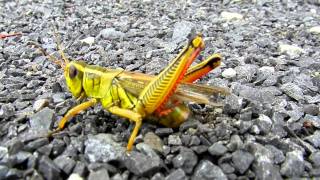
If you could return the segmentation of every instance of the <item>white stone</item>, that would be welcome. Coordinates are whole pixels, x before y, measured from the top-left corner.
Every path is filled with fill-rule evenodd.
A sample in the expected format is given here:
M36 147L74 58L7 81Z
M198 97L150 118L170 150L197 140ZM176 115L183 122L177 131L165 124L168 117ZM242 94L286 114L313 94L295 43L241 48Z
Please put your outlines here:
M320 26L316 26L309 29L310 34L311 33L318 34L320 34Z
M78 174L74 173L70 175L68 179L69 180L83 180L83 178Z
M301 48L295 45L281 44L280 43L279 48L280 53L285 53L289 55L291 57L296 57L300 55L302 53L304 53L304 50Z
M268 72L272 74L273 73L275 72L275 68L270 66L264 66L258 69L261 71Z
M229 78L228 79L232 78L236 76L236 72L233 68L229 68L227 69L222 72L222 76L225 78Z
M87 37L87 38L80 40L80 42L85 43L91 46L95 41L95 38L93 37Z
M222 19L226 20L227 21L237 20L241 20L243 19L243 15L239 14L240 13L235 13L223 11L220 15Z
M38 99L40 100L36 100L33 105L33 109L37 112L44 108L45 107L49 105L49 100L47 99Z

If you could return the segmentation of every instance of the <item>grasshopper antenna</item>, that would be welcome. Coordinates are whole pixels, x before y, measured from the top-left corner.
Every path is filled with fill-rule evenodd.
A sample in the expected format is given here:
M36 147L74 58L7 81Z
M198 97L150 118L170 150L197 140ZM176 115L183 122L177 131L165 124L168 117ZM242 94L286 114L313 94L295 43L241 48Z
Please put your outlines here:
M26 44L31 45L32 45L39 49L44 56L48 57L48 59L54 63L59 65L60 66L64 69L65 69L65 66L66 64L52 55L47 53L45 49L39 44L35 42L31 41L30 41Z
M55 27L52 23L54 34L54 36L57 43L57 48L61 56L64 61L65 65L69 63L69 61L65 55L62 48L59 34L58 33L56 26Z

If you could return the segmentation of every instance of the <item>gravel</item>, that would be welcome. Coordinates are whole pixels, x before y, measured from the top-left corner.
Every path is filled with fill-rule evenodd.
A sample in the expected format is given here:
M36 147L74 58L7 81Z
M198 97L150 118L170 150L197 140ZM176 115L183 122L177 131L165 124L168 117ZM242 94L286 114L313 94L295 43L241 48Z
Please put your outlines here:
M155 1L151 0L135 1L81 1L4 1L0 7L0 34L19 32L23 35L0 39L0 179L217 179L308 179L320 177L319 152L320 140L320 52L319 19L320 5L315 1L209 1ZM126 152L126 146L133 126L127 121L102 109L99 105L82 112L68 122L64 130L48 138L47 133L57 127L59 121L66 112L78 103L68 90L63 75L63 70L51 61L33 46L29 45L30 41L38 42L51 55L61 59L57 47L57 37L61 42L61 46L68 60L83 60L89 64L112 68L118 68L150 74L158 74L178 53L195 32L202 32L206 46L196 63L214 53L220 53L223 59L221 66L196 82L228 88L232 94L226 97L213 95L212 100L221 103L224 107L218 108L193 104L188 105L191 111L190 117L179 128L164 127L144 120L133 149L130 153ZM58 31L55 36L54 25Z

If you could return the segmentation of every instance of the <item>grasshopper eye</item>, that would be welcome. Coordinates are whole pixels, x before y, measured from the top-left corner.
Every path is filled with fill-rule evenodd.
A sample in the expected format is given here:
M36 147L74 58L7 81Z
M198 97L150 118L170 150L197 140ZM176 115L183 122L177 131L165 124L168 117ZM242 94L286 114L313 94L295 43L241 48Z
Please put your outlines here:
M76 76L78 72L76 68L72 65L69 67L69 76L71 79L75 77Z

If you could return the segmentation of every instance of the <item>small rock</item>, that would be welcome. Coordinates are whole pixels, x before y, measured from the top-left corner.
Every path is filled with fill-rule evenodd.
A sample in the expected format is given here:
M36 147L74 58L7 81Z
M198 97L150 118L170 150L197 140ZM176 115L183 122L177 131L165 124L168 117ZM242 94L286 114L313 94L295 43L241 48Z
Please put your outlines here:
M301 48L297 46L293 45L284 44L280 44L279 47L279 49L280 53L284 53L288 54L291 58L295 58L300 56L300 54L304 53L304 50Z
M54 111L46 107L47 108L45 108L31 116L30 119L30 125L32 129L37 130L50 130L52 128L54 117Z
M52 98L54 103L60 103L64 101L65 101L65 93L59 92L61 93L56 93L52 95Z
M223 180L227 180L227 178L226 176L220 168L208 160L201 160L199 164L196 167L194 171L194 173L191 179L194 180L209 180L216 179Z
M320 151L319 151L312 153L309 157L309 159L312 163L314 167L320 167Z
M39 161L38 168L39 172L47 179L49 180L53 180L60 179L60 170L55 164L52 160L45 156L44 157L43 155Z
M262 145L257 143L249 143L248 145L247 143L247 148L250 153L254 155L255 159L252 166L253 168L253 170L256 175L257 179L282 179L279 171L278 167L274 166L272 159L273 159L273 155L271 151Z
M318 106L314 104L306 104L308 105L304 105L303 108L304 112L307 114L313 115L314 116L318 115L320 111L319 106Z
M281 90L290 97L298 101L302 100L304 99L303 94L303 92L301 88L296 85L292 83L286 83L281 86Z
M220 156L226 153L228 150L224 145L219 142L214 143L212 146L211 145L208 149L209 153L213 156Z
M232 153L232 161L236 170L241 174L244 174L250 166L254 159L254 156L250 154L250 153L243 150L238 150Z
M7 177L8 171L9 173L9 168L7 166L1 165L0 166L0 179L6 179Z
M229 79L230 79L236 76L236 71L232 68L227 68L229 69L225 69L222 73L222 75L221 73L222 77Z
M270 132L273 122L272 121L269 117L263 114L260 114L258 119L256 121L257 124L261 133L266 134Z
M52 154L53 156L57 156L59 155L64 151L66 146L65 142L61 139L56 138L52 141L51 145L52 143Z
M161 138L154 133L152 132L147 132L149 133L145 134L144 139L144 143L150 146L152 149L157 150L157 151L162 153L163 151L163 142Z
M243 141L241 139L239 135L235 134L231 136L230 141L227 146L228 150L230 151L234 151L238 149L241 149L243 145Z
M320 146L320 130L318 130L314 132L314 134L307 137L304 139L306 140L312 144L315 148L319 148Z
M114 141L112 135L110 134L99 134L95 135L89 135L87 140L85 142L85 153L88 157L91 163L92 162L108 162L114 160L121 160L125 152L125 148L123 147L118 143Z
M88 177L88 180L108 180L110 179L109 174L107 170L103 168L100 169L96 171L91 171Z
M295 150L297 151L292 151L287 153L285 162L282 164L280 172L281 172L281 174L287 177L300 177L303 175L305 167L304 166L304 161L302 152Z
M166 178L162 175L164 174L157 172L159 173L154 174L151 179L152 180L163 180Z
M29 151L30 151L30 152L35 150L45 145L49 144L49 142L48 138L41 138L37 139L28 143L28 144L24 146L24 150Z
M274 157L275 158L273 160L275 164L279 164L283 162L285 159L285 157L282 151L275 147L276 146L270 145L266 145L265 147L271 151Z
M197 156L192 150L188 149L182 149L180 153L178 155L174 157L172 161L175 168L180 168L182 169L188 174L192 173L194 167L197 163L198 162L198 158Z
M87 44L91 46L93 43L94 45L95 39L94 37L88 37L79 41L82 43L83 43Z
M166 180L183 180L187 179L187 177L185 173L182 169L178 168L180 169L178 169L170 173L165 179Z
M47 99L40 99L36 101L35 101L33 105L33 109L37 112L44 108L45 106L46 108L49 104L49 100Z
M71 174L68 178L68 180L85 180L78 174Z
M77 174L81 176L81 177L85 177L86 173L87 175L87 171L88 171L86 166L85 163L81 162L82 161L77 161L77 162L73 170L73 174Z
M222 19L226 20L227 21L237 20L241 20L243 19L243 15L239 14L240 13L235 13L223 11L220 15Z
M208 146L204 145L201 145L197 146L193 146L190 148L198 154L202 154L204 153L208 150Z
M179 43L186 40L191 32L194 26L191 22L185 21L179 21L181 22L177 22L174 26L173 34L172 37L172 41L175 43Z
M179 131L182 132L183 132L191 128L195 129L199 126L200 122L196 120L190 120L183 122L179 127Z
M72 159L68 157L64 156L61 156L57 157L54 161L54 162L57 166L58 167L68 175L72 172L73 169L76 164L76 162Z
M7 119L14 115L15 113L15 108L13 104L9 103L10 104L5 104L1 106L0 113L0 118Z
M182 145L182 142L179 136L177 135L169 135L168 140L168 144L171 145L178 145L176 146Z
M234 167L229 164L231 163L222 163L218 165L220 166L219 167L223 170L224 173L229 174L234 173L235 172L235 168Z
M235 114L239 112L240 112L242 106L243 98L237 96L233 94L232 94L228 96L227 96L225 100L224 112L228 114Z
M162 164L162 161L158 155L147 145L143 143L141 143L137 145L138 149L144 153L140 153L136 151L133 151L125 157L124 165L128 168L128 170L136 175L141 176L148 175L152 174L161 168Z
M161 137L166 136L167 136L173 133L173 129L171 128L157 128L155 132L155 134Z
M318 34L320 34L320 26L316 26L309 29L310 34L311 33Z
M105 28L107 29L103 29L102 32L101 30L99 36L101 36L105 39L109 39L112 40L122 38L126 35L125 34L119 31L116 31L115 28Z
M196 146L200 145L201 142L198 136L191 136L190 143L189 141L189 146Z

